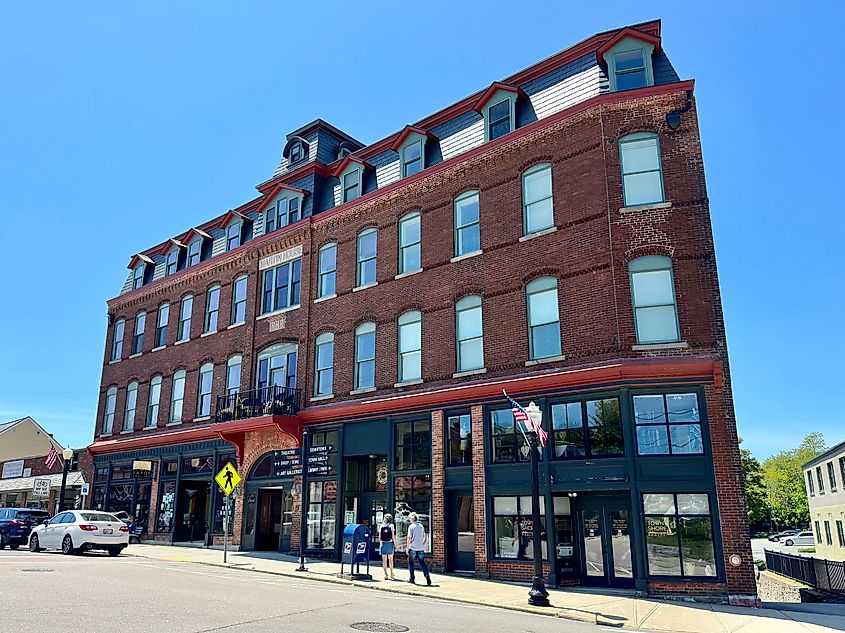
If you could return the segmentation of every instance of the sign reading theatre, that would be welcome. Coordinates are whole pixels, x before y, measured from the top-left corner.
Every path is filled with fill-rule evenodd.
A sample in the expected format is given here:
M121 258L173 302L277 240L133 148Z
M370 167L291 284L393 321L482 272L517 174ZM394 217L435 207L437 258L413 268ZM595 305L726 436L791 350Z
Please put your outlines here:
M297 476L302 474L302 468L301 449L296 448L273 451L273 476L279 478ZM333 474L333 469L330 454L333 449L332 445L309 447L308 468L308 476L321 476Z

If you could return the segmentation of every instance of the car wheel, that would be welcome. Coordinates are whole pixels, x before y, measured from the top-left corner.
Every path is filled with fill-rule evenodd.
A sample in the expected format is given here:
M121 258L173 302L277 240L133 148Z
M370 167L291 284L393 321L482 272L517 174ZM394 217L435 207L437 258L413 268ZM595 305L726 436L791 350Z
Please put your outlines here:
M118 556L121 553L122 549L120 548L109 548L108 551L109 556L114 557Z
M62 542L62 554L69 555L74 553L73 543L70 535L66 535Z
M19 544L10 544L9 547L12 550L16 550L19 548Z
M39 546L39 540L37 535L33 535L30 539L29 546L31 552L38 552L42 550Z
M785 541L785 545L789 546L793 546L794 545L794 541L790 539L789 539Z

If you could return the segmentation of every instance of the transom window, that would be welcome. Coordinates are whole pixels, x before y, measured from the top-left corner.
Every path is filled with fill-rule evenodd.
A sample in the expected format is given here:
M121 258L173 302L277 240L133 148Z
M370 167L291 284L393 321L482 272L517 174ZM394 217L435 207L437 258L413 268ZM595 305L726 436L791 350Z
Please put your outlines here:
M419 212L412 212L402 217L399 221L399 274L415 271L421 269L421 227L420 229L421 216Z
M321 247L319 252L318 273L318 291L317 298L330 296L336 294L336 260L337 246L334 242Z
M633 396L634 415L636 427L638 455L660 455L703 454L704 450L702 435L698 397L696 393L637 395Z
M624 206L633 206L663 202L664 198L662 170L658 135L647 133L637 133L623 137L619 143L622 172Z
M553 404L551 408L554 445L554 458L559 459L576 459L620 456L624 454L624 446L619 398L606 398L604 399Z
M407 382L421 379L421 354L422 350L421 329L421 311L412 311L405 313L399 317L398 324L399 352L399 382Z
M359 234L357 240L357 286L365 286L376 282L377 231L374 227L364 231Z
M533 167L525 172L522 177L523 191L523 210L524 234L528 235L554 226L552 191L552 170L550 164L541 164Z
M158 417L161 392L162 378L159 374L150 380L150 387L145 428L153 428L157 426Z
M472 464L472 435L471 416L467 414L450 415L447 419L448 462L448 466L466 466Z
M146 312L141 312L135 317L134 332L131 353L134 355L142 352L146 317Z
M108 435L112 433L115 414L115 410L117 394L117 387L110 387L107 392L106 396L103 429L103 434Z
M342 202L345 203L360 197L361 181L361 169L354 169L342 175Z
M407 144L402 150L402 165L403 177L407 177L419 172L423 169L423 144L421 139Z
M297 259L264 271L263 275L262 298L262 314L264 314L289 307L299 305L300 301L301 271L301 259Z
M431 424L429 420L414 420L416 421L397 423L395 427L396 448L395 465L396 470L414 470L427 469L431 467Z
M456 328L457 368L458 372L469 371L484 368L484 362L482 312L481 297L473 295L463 298L456 303Z
M177 340L180 341L189 339L190 337L193 297L189 295L182 299L180 307L180 315L178 336Z
M182 420L185 382L186 374L185 370L180 370L174 373L172 380L170 418L171 423L179 422Z
M469 191L456 198L454 203L455 215L455 255L459 256L475 252L480 250L480 226L479 195L478 191Z
M507 98L489 107L487 124L488 134L488 140L493 140L507 134L511 131L511 111L510 100Z
M614 53L616 82L616 90L626 90L644 87L648 84L644 59L643 49L636 49L627 51Z
M245 321L246 298L247 288L247 276L241 276L236 279L233 284L232 299L232 305L231 324L241 323Z
M207 291L205 320L204 325L204 332L209 333L216 332L218 325L220 286L214 286Z
M197 412L197 417L206 417L210 415L211 409L211 404L213 380L213 363L207 363L202 365L199 372L198 387Z
M165 346L167 341L167 335L170 303L165 303L158 307L156 330L154 343L156 348Z
M125 322L123 318L116 321L114 330L112 348L111 359L112 361L119 360L122 355L122 349L124 334Z
M316 341L315 386L315 396L329 395L333 393L333 374L334 352L334 334L330 332L325 332L317 337Z
M650 576L712 577L717 575L712 521L707 494L656 493L643 495L643 508L647 548L648 572Z
M526 295L529 337L529 353L532 360L557 356L561 356L561 342L558 303L557 280L552 277L543 277L530 282L526 287Z
M630 276L637 343L642 344L651 344L679 342L679 329L671 260L663 256L644 256L631 261L628 266Z
M355 363L354 388L359 389L372 388L375 384L375 368L376 324L371 322L359 324L355 331Z
M123 431L126 432L133 431L137 404L138 381L134 381L129 383L127 388L127 392L123 425Z

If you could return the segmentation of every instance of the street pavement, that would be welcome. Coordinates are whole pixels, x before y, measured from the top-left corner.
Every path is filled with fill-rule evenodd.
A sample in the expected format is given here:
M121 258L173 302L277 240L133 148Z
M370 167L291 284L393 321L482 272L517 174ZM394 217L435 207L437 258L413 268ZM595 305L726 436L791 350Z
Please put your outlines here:
M754 560L765 560L765 550L767 550L799 556L813 557L814 553L802 553L797 550L804 549L810 546L788 546L779 542L772 542L765 538L751 539L752 553Z

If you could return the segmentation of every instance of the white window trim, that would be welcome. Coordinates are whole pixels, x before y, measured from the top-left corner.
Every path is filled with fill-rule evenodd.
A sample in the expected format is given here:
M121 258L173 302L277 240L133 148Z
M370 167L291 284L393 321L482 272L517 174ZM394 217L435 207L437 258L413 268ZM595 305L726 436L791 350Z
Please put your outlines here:
M514 92L502 90L497 90L488 100L482 109L482 113L484 126L484 142L490 142L489 125L489 109L496 105L507 99L509 103L510 130L507 134L514 132L516 128L515 108L517 96Z
M654 46L635 38L627 37L603 54L604 61L607 63L609 84L611 93L617 91L616 82L616 75L615 54L639 49L643 52L644 59L643 59L646 77L646 86L654 86L654 78L652 58L654 50Z
M340 204L344 204L362 197L363 193L363 165L356 162L351 162L341 173L339 176L340 198ZM358 195L348 200L345 197L344 181L347 174L357 171L358 191Z
M405 152L408 147L418 142L421 144L421 167L419 173L423 171L426 167L425 157L426 151L426 145L427 137L416 132L411 132L398 149L400 172L401 178L405 178L409 176L405 173Z

